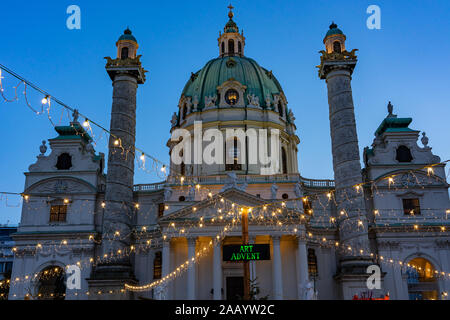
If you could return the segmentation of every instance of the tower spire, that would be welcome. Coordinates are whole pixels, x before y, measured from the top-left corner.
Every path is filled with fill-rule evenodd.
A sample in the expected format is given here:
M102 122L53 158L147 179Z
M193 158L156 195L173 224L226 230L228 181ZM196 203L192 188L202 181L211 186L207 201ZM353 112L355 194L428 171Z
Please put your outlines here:
M229 19L224 28L224 33L219 35L218 43L220 50L220 56L243 56L243 52L245 43L245 38L243 34L239 34L239 29L236 23L233 20L234 14L233 10L234 8L231 4L227 7L229 10L228 15Z

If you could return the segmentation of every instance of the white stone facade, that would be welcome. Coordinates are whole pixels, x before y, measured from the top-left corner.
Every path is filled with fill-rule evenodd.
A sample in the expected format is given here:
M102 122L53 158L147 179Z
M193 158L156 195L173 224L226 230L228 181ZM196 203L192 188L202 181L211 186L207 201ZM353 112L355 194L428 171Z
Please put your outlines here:
M194 121L202 121L203 129L214 128L222 131L227 128L248 129L276 128L280 130L280 147L285 149L286 159L278 159L288 166L274 175L262 175L259 164L229 171L224 165L187 165L180 183L180 165L173 165L167 180L160 183L134 186L133 203L127 203L128 208L134 206L129 221L120 221L134 236L127 235L135 251L129 255L136 284L145 285L167 275L200 252L205 252L200 261L189 266L188 270L162 287L129 295L122 292L108 292L111 286L106 279L97 280L94 292L91 286L95 272L92 266L110 252L101 244L111 237L116 241L111 247L126 251L130 243L120 242L120 235L108 234L103 222L105 207L105 186L108 180L104 172L104 155L96 155L88 136L76 119L69 126L56 128L59 136L50 140L51 154L46 155L46 147L41 147L41 153L25 174L24 203L18 232L14 235L15 251L10 299L41 299L42 289L59 291L61 299L114 299L137 298L160 299L227 299L240 292L239 280L244 275L240 264L222 261L222 245L241 243L241 231L238 226L222 236L220 245L214 242L230 219L221 217L221 198L239 207L260 207L272 203L271 209L249 222L250 243L270 245L270 260L250 262L251 279L257 279L259 290L257 298L282 299L349 299L366 291L361 275L348 273L345 257L350 256L348 246L355 252L364 247L364 256L372 257L372 264L380 264L382 273L382 288L374 294L389 294L391 299L425 298L445 299L450 287L450 262L448 220L450 204L444 164L432 153L425 134L422 139L423 147L417 146L419 132L408 128L410 120L389 114L378 130L372 148L364 151L364 169L360 171L357 139L354 132L353 104L348 108L351 92L339 97L339 89L350 88L351 72L347 71L342 81L329 79L329 95L338 97L329 105L343 110L338 119L333 118L334 143L345 141L352 143L351 155L343 154L346 148L332 152L337 156L353 158L351 164L339 166L339 181L348 191L361 181L361 189L351 197L361 197L348 208L351 218L343 216L341 207L334 202L335 183L331 180L304 179L298 172L297 146L299 141L292 111L288 112L287 100L283 92L268 94L267 102L250 95L247 84L228 78L217 87L216 97L181 96L178 113L173 116L171 132L178 127L193 131ZM69 265L79 265L81 269L81 287L77 289L57 288L41 279L44 271L53 268L65 270ZM244 37L238 33L226 34L226 28L218 43L233 37L242 41L241 52L236 56L243 56ZM135 103L136 87L132 90L122 90L127 99L120 100L126 110L128 101ZM236 104L230 105L223 99L229 88L239 93ZM421 275L413 275L406 265L424 263ZM267 71L261 78L271 85L272 73ZM234 55L227 49L221 54L225 60ZM349 124L353 129L339 129L341 123ZM359 247L355 237L364 238L365 243ZM200 101L205 101L204 109L196 109ZM353 223L358 223L352 230L345 229ZM327 45L328 55L332 49L331 42ZM174 145L170 140L167 145L171 151ZM108 214L111 225L116 221ZM115 184L121 183L116 175ZM129 173L134 166L129 163ZM346 36L338 36L343 42ZM342 184L347 177L350 182Z

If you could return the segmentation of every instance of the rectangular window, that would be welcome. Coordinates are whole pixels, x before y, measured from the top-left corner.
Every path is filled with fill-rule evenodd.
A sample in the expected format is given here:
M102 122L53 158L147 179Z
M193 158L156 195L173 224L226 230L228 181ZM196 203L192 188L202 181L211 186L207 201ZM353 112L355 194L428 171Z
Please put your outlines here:
M159 203L158 206L158 217L162 217L164 213L165 206L164 203Z
M318 275L317 256L316 258L315 250L313 249L308 249L308 272L310 277L313 278L317 277Z
M64 222L66 221L67 205L52 205L50 211L50 222Z
M12 271L13 262L6 262L5 265L4 272L7 273L11 273Z
M420 215L421 213L420 208L420 204L419 199L402 199L403 203L403 210L405 215Z
M161 251L157 251L159 252L155 252L154 260L153 265L153 279L161 279L162 273L162 255Z

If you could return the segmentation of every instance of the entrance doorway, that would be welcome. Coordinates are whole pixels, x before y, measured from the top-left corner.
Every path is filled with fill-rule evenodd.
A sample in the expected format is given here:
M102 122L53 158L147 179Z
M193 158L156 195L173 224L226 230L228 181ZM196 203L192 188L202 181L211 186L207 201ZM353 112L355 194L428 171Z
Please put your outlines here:
M229 300L241 300L244 294L243 277L238 276L240 277L227 277L226 280L226 299Z

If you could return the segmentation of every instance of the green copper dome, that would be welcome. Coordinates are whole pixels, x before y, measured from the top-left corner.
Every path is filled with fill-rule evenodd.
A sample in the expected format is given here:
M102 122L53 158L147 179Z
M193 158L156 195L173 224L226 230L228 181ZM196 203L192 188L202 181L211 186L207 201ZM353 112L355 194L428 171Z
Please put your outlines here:
M122 40L129 40L133 41L137 43L137 40L136 39L132 34L131 30L128 27L124 32L124 34L120 36L119 41Z
M327 33L326 34L325 38L329 37L328 36L340 34L343 35L343 33L334 22L329 26L329 29Z
M260 105L265 107L265 100L268 95L272 101L274 94L279 94L283 92L278 80L273 76L272 72L263 68L254 60L246 57L230 56L210 60L202 69L197 72L192 74L190 79L185 86L182 94L186 97L198 97L200 109L204 107L204 96L210 96L217 95L217 87L231 79L238 81L247 87L246 91L244 95L245 103L248 104L247 98L247 94L254 94L259 97Z

